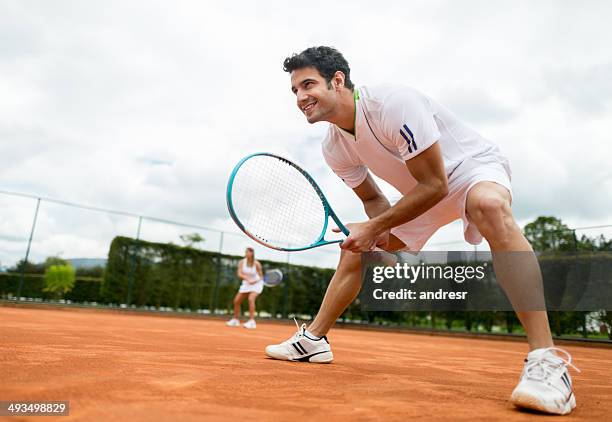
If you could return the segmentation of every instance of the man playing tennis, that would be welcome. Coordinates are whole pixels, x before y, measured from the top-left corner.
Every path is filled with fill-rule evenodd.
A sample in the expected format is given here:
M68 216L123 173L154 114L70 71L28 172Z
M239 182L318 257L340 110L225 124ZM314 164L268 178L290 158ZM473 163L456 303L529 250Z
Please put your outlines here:
M327 164L360 197L369 218L366 222L347 225L351 235L341 244L342 251L337 270L329 285L318 314L308 328L304 323L295 335L283 343L268 346L265 352L269 357L285 360L330 363L333 356L326 334L361 289L361 253L378 247L388 251L418 251L439 228L457 219L463 220L465 240L476 245L486 238L494 255L494 264L497 274L507 263L495 262L495 252L526 251L520 265L520 280L511 278L504 283L536 289L541 282L540 269L531 247L514 220L511 209L512 193L509 164L496 146L463 123L448 110L429 97L411 88L397 85L354 87L350 77L350 67L340 52L330 47L312 47L284 60L284 70L291 75L291 88L297 99L297 104L309 123L324 121L331 123L321 149ZM553 346L546 311L516 311L525 330L530 348L520 380L510 399L517 406L558 414L567 414L576 406L567 366L573 366L568 353ZM369 171L392 185L404 196L392 206L376 184Z

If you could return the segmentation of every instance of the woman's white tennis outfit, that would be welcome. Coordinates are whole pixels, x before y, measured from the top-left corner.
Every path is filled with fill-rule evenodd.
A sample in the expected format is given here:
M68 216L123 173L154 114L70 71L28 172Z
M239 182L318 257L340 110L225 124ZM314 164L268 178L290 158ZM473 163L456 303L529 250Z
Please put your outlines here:
M482 242L482 237L475 225L471 223L465 211L467 194L474 185L482 181L494 182L504 187L512 194L510 167L507 160L496 145L484 138L461 121L447 109L425 95L409 87L393 85L361 87L356 92L355 135L348 132L330 123L328 134L322 145L324 159L333 171L351 188L359 186L370 171L396 188L399 195L392 202L409 193L417 183L405 163L438 142L441 149L449 185L449 194L436 205L415 219L392 229L391 232L406 244L406 250L418 251L439 228L457 219L463 220L465 240L474 245Z
M247 280L243 279L238 293L249 293L254 292L260 294L263 290L264 286L263 279L261 279L257 271L255 261L253 262L253 266L249 267L247 264L247 260L246 258L241 261L242 268L242 272L250 281L259 280L255 283L251 284Z

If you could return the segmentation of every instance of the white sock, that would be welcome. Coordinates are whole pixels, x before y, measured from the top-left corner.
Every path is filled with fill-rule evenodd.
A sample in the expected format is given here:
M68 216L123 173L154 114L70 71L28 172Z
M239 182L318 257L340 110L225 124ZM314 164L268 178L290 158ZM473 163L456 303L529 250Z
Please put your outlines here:
M305 336L313 340L318 340L321 338L314 335L310 332L307 330L305 330Z

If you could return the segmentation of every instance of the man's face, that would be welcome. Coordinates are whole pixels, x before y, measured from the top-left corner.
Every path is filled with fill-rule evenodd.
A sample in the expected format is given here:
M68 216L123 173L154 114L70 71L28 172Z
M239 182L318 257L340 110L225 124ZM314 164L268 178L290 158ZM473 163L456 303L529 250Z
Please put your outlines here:
M303 113L309 123L314 123L320 121L325 121L328 117L332 115L337 102L337 94L334 89L329 89L326 81L324 77L320 75L317 69L313 67L305 67L307 68L298 69L291 72L291 88L296 97L298 107Z

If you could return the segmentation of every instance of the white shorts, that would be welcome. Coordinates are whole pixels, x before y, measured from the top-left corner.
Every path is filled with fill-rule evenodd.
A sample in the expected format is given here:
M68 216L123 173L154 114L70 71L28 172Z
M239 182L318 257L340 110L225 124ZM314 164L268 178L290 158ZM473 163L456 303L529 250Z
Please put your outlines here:
M253 284L248 283L248 282L243 280L241 285L239 289L239 293L250 293L254 292L260 294L262 293L264 286L263 280L259 280L259 281Z
M466 212L466 203L468 193L473 186L480 182L487 181L493 182L505 187L512 197L511 178L511 173L508 162L505 158L497 156L484 156L486 157L471 158L464 161L449 175L449 193L444 199L429 210L415 219L392 229L391 233L401 240L407 247L402 250L407 251L418 252L439 228L458 219L463 220L464 237L467 242L474 245L480 244L483 238L474 223L470 222Z

